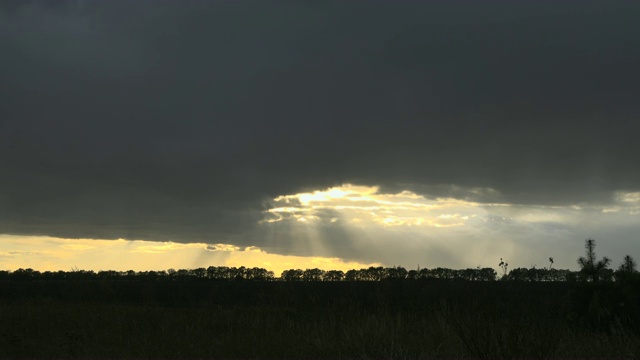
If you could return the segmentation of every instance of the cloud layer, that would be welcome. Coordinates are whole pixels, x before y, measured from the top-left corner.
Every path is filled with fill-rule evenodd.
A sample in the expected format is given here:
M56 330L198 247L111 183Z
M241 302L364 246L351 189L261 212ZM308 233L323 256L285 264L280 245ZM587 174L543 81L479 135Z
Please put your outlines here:
M238 246L264 245L268 236L261 223L274 198L349 183L380 187L382 193L397 194L406 189L433 199L444 197L485 204L500 203L527 206L616 205L616 192L640 192L638 86L640 55L640 5L632 2L583 2L578 8L571 2L487 2L455 1L427 2L337 2L135 1L3 1L0 9L0 149L0 233L81 238L171 240L181 242L223 243ZM271 249L282 254L303 252L293 238L272 238ZM351 257L363 244L328 245L333 256ZM346 237L344 229L333 228L330 236ZM377 261L373 255L360 258Z

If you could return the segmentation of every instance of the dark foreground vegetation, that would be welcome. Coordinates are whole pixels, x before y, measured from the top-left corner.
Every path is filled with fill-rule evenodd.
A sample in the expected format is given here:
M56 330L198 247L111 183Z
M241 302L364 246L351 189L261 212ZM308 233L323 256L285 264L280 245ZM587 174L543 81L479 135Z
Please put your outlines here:
M615 282L541 282L499 281L477 282L428 279L415 281L403 280L342 282L319 281L161 281L145 279L115 280L111 279L89 280L77 279L42 281L3 280L0 285L0 358L49 357L131 357L300 358L417 358L440 357L511 358L603 357L632 358L640 356L640 283L637 276Z
M426 358L640 358L640 279L634 267L621 268L610 276L593 256L592 269L587 256L583 271L563 279L546 279L537 269L513 270L501 278L481 277L409 276L410 272L399 268L374 268L359 270L361 278L332 280L314 269L285 281L268 276L251 278L234 268L210 268L210 276L200 270L170 271L163 274L76 271L45 273L26 270L0 273L0 358L68 357L81 358L395 358L401 359ZM421 269L412 274L431 274L444 272ZM226 274L224 279L213 277L213 273ZM514 271L528 276L511 276ZM542 274L558 274L550 269ZM468 269L457 272L472 274Z

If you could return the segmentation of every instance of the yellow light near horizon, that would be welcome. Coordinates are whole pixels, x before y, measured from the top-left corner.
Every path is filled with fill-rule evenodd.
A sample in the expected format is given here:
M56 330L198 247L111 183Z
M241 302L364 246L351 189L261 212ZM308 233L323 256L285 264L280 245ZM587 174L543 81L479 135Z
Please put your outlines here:
M269 253L256 246L241 247L229 244L219 244L160 242L135 240L67 239L38 236L26 236L0 235L0 269L13 271L19 268L30 268L40 271L67 271L73 268L96 271L107 270L125 271L129 270L140 271L176 269L191 269L212 266L258 267L273 271L277 277L282 271L294 268L319 268L325 270L345 270L381 265L377 263L363 263L348 261L335 257L302 256L284 255Z

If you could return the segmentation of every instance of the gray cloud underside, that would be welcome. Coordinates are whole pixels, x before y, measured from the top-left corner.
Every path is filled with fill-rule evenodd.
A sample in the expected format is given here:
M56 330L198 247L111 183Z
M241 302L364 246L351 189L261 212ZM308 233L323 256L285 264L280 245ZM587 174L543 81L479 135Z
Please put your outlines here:
M292 1L3 1L0 5L0 233L49 235L71 237L162 239L256 244L255 224L273 196L349 182L382 186L383 191L412 190L429 195L524 204L608 203L614 190L640 191L639 99L640 55L640 4L636 2L501 1L495 2L449 1L364 2ZM272 246L285 254L289 251L285 240ZM472 192L473 188L493 188L495 192Z

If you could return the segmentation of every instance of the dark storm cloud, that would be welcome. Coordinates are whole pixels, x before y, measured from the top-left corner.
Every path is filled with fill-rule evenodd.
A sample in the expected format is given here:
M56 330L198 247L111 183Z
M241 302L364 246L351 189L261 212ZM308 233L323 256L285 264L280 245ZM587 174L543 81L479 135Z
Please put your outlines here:
M273 196L350 182L382 186L387 192L408 188L432 195L518 203L559 204L608 201L613 190L640 190L638 80L640 76L640 4L633 2L573 2L543 1L466 2L184 1L5 1L0 1L0 216L0 233L50 235L54 236L226 242L242 245L260 245L252 228Z

